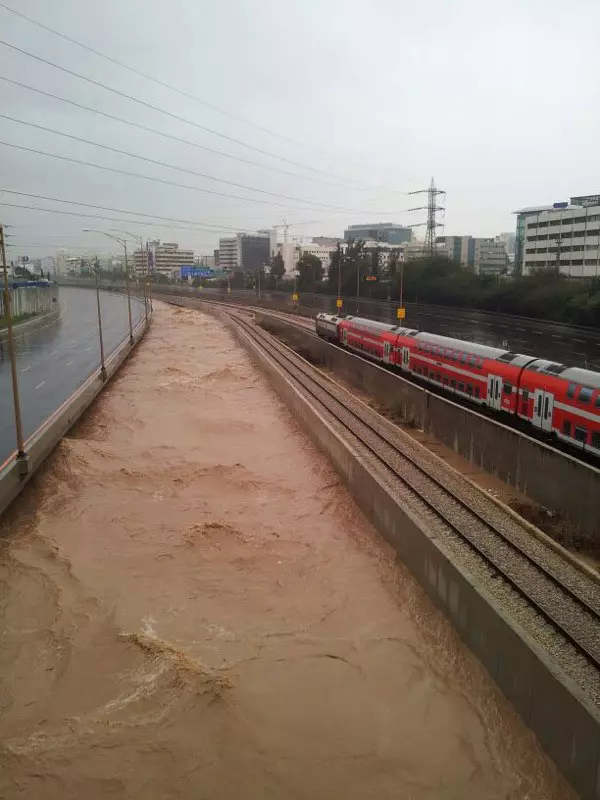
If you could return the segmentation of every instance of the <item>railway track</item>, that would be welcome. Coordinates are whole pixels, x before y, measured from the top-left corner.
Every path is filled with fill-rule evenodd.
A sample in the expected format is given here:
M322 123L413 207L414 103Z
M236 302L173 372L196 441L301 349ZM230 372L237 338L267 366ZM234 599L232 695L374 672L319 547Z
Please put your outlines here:
M537 539L512 516L493 503L440 459L315 368L292 350L248 319L247 310L229 308L226 312L244 334L269 356L295 385L368 461L370 467L402 504L417 514L431 535L436 536L473 575L555 659L596 704L600 706L600 585L594 576L579 570Z

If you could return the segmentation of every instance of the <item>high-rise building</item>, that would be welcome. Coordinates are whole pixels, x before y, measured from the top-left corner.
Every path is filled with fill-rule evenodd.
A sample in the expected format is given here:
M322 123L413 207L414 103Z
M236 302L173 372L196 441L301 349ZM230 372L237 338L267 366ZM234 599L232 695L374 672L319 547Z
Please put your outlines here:
M181 249L177 243L162 243L158 240L148 243L148 247L136 250L133 255L134 271L143 275L146 271L160 273L170 278L179 274L181 266L194 266L194 251Z
M221 269L227 272L233 272L238 269L237 246L237 236L232 237L219 238L219 265Z
M393 223L375 223L373 224L361 224L349 225L344 234L345 241L352 239L372 240L392 244L400 244L412 242L412 229Z
M516 274L529 275L544 269L554 269L573 278L600 277L600 195L571 197L570 202L561 202L548 206L521 209L515 212L517 219L515 269Z
M270 264L271 256L271 246L273 238L273 232L267 231L262 233L253 234L239 233L234 237L220 238L219 243L219 263L220 269L230 272L239 271L250 273L258 270L261 266Z

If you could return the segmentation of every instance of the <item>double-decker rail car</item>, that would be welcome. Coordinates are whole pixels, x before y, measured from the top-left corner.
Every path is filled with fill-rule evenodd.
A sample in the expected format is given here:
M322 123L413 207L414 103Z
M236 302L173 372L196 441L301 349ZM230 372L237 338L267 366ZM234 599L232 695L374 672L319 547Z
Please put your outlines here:
M316 323L317 333L341 345L436 386L447 393L491 409L505 416L511 415L573 446L600 457L600 374L497 348L357 317L334 317L319 313Z

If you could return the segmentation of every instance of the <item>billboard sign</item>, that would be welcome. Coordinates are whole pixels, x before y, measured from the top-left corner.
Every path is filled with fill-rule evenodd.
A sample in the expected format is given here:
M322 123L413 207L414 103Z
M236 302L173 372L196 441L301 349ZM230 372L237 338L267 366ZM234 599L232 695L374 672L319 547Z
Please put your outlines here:
M225 277L225 272L214 270L208 267L194 266L180 266L180 275L181 279L190 278L220 278Z

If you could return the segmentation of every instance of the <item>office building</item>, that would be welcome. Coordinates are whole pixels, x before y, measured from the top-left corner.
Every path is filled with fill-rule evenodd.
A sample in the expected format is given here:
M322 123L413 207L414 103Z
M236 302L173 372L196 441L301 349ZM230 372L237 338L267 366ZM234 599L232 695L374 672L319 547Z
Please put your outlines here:
M333 247L323 247L312 242L310 243L294 245L294 267L303 255L308 254L317 257L321 262L324 270L324 274L326 275L331 262L331 254L335 248Z
M598 277L600 273L600 195L571 197L570 202L559 202L549 206L542 206L521 209L515 212L517 217L515 273L527 276L544 269L557 270L562 274L574 278Z
M468 236L447 236L437 237L438 253L446 256L451 260L459 263L464 267L472 270L478 274L485 275L498 275L506 272L508 265L508 257L505 244L499 237L476 237Z
M344 233L344 240L357 239L378 241L397 245L412 242L412 229L392 223L375 223L373 224L358 224L348 226Z
M144 274L148 271L152 273L159 273L169 278L179 275L181 266L194 266L194 251L179 248L177 243L161 243L159 240L149 242L147 248L137 249L133 254L133 261L134 269L137 274Z

